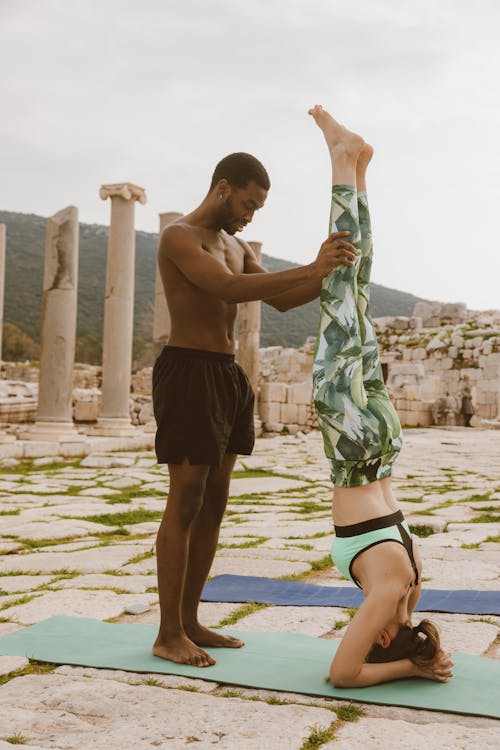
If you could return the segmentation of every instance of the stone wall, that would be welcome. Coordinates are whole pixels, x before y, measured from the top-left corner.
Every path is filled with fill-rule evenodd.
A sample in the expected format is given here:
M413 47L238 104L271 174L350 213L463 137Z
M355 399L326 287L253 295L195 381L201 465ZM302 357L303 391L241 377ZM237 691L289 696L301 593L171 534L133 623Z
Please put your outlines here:
M260 383L274 382L287 384L300 383L310 380L313 361L314 337L309 337L303 347L298 349L275 346L260 349Z
M427 426L433 424L462 424L463 420L460 414L460 380L465 374L469 377L476 414L471 424L487 426L500 426L500 311L469 312L464 304L417 303L412 317L387 317L374 319L387 387L404 426ZM259 412L265 431L287 431L292 433L317 427L317 421L312 402L312 364L314 339L310 339L300 351L275 347L261 350L261 368Z
M387 369L387 385L391 392L402 421L406 425L424 425L436 423L436 401L448 398L448 411L453 412L452 398L456 400L456 413L460 408L460 381L465 374L469 377L476 414L475 423L479 424L500 419L500 311L479 312L465 311L465 318L460 306L443 305L443 319L436 325L437 303L434 304L432 317L422 315L421 325L415 325L416 318L376 319L375 323L382 361ZM460 323L450 323L452 307L462 319ZM454 420L449 413L447 424L461 424L461 418L457 413ZM424 303L417 303L415 312L425 312L422 308Z
M10 381L38 383L39 377L39 368L38 363L34 363L2 362L0 366L0 379ZM101 380L101 367L92 365L77 363L73 370L73 388L99 388Z

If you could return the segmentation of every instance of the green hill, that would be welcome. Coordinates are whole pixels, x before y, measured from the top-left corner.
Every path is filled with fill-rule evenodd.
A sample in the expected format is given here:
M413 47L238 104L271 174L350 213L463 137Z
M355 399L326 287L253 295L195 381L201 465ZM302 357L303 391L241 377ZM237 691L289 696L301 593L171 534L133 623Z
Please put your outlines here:
M0 222L7 225L7 242L4 320L15 324L35 340L39 342L46 218L35 215L0 211ZM79 274L77 336L101 338L103 326L105 271L107 242L107 227L91 224L80 224ZM136 277L134 335L145 340L151 340L152 330L157 234L138 231L136 235ZM307 337L315 334L318 320L318 305L316 301L282 314L263 304L262 313L261 345L266 346L278 344L297 347L303 344ZM372 284L372 312L374 316L391 315L411 315L415 303L422 298L378 285ZM297 264L264 255L263 263L269 271L288 269Z

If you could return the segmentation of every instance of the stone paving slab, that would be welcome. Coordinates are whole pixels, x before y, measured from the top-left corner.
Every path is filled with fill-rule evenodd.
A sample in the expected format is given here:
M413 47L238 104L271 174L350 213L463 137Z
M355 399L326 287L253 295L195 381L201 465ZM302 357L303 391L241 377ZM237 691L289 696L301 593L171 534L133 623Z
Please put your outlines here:
M431 620L438 628L442 645L446 650L457 651L479 656L483 655L495 641L500 634L500 630L497 625L482 621L476 616L468 616L465 621L463 615L457 615L431 612L427 613L418 611L414 618L416 622L426 618Z
M217 558L232 557L237 556L239 559L248 558L260 560L281 560L310 562L320 560L324 555L322 551L314 550L313 551L301 549L285 548L281 550L265 548L261 545L251 548L223 548L218 551Z
M79 491L78 496L85 496L99 498L106 497L110 497L110 498L114 495L120 494L119 490L114 489L105 487L89 487Z
M33 742L56 741L68 750L91 746L95 750L109 750L126 746L139 750L150 750L152 746L167 747L171 750L183 750L192 743L199 750L213 750L214 745L221 750L253 750L264 747L268 750L300 750L313 725L329 726L333 716L328 710L303 706L272 706L265 703L219 697L198 693L142 685L132 686L112 680L92 678L92 691L86 678L67 679L64 675L53 675L30 675L10 681L2 689L2 703L5 713L3 733L7 735L21 730Z
M0 592L5 592L9 593L30 591L53 580L53 576L49 575L34 576L24 575L20 575L18 576L0 576Z
M20 624L12 622L0 622L0 635L2 635L22 629L24 626Z
M498 587L499 579L498 566L471 560L465 571L457 565L455 560L438 559L427 555L423 564L423 578L430 579L425 585L434 588L456 588L484 590Z
M276 550L285 549L290 549L301 550L301 545L312 546L316 552L321 553L320 557L330 554L333 538L333 530L332 533L315 539L304 537L306 538L289 539L285 538L281 539L270 539L258 546L260 548Z
M0 658L0 675L5 675L18 670L25 668L29 663L29 659L25 657L15 656L6 656L2 655Z
M105 590L93 591L73 589L56 591L48 591L27 603L15 606L2 610L2 615L25 625L34 624L58 614L64 613L65 615L79 617L91 617L104 620L120 616L127 605L139 602L149 604L157 601L158 597L156 594L119 594Z
M357 723L347 723L335 732L335 739L321 746L323 750L431 750L435 748L463 750L498 750L500 734L491 729L469 728L455 725L452 719L445 723L420 724L417 730L413 724L398 720L361 718Z
M131 508L130 503L123 503L109 504L97 498L94 499L86 497L85 502L80 502L76 496L74 502L59 505L55 505L45 510L49 515L54 517L63 516L75 517L129 512Z
M110 569L121 567L136 554L143 553L149 550L149 546L136 544L129 546L125 544L119 545L113 545L100 547L98 553L93 549L68 554L64 553L35 553L23 555L0 556L0 571L8 573L17 569L27 573L31 571L50 572L66 568L86 573L101 572Z
M148 680L153 680L159 684L159 686L167 688L183 688L187 687L196 691L208 693L219 687L219 683L215 682L184 677L177 675L165 675L157 673L137 673L120 670L103 669L66 665L62 665L54 670L54 674L72 678L78 678L82 677L89 678L107 679L132 685L139 685L143 684Z
M335 607L298 607L292 606L286 607L272 606L258 611L239 620L237 626L239 631L278 632L296 633L318 637L331 631L336 621L348 622L349 618L343 609Z
M52 545L45 545L37 550L41 554L45 554L54 552L59 553L64 553L66 554L92 547L96 547L101 545L101 541L96 537L90 537L82 537L76 541L64 543L56 543Z
M14 542L0 537L0 556L3 555L10 554L23 548L22 544L18 542Z
M150 678L166 687L145 686L148 675L59 667L56 673L15 678L0 689L2 708L8 686L17 695L9 714L19 725L14 728L28 738L26 748L117 747L176 747L267 748L300 748L314 724L326 729L336 717L330 709L344 702L316 699L314 709L308 696L234 688L158 674ZM432 527L436 533L420 540L426 588L453 588L500 589L499 569L500 545L483 540L498 535L499 523L477 524L469 522L500 499L500 432L458 429L406 430L404 450L396 465L395 484L399 498L424 498L420 503L402 502L411 524ZM329 508L331 492L320 433L258 440L253 457L239 459L238 469L256 468L287 475L283 477L234 477L239 492L255 496L255 502L235 494L224 522L220 542L244 544L259 536L269 539L255 548L220 549L211 576L221 572L276 576L309 570L308 583L352 587L334 568L310 572L310 562L329 555L333 531ZM0 555L0 573L77 569L80 576L55 582L56 591L43 591L22 607L68 610L68 597L89 616L97 616L92 603L102 599L101 617L108 617L111 605L151 597L150 610L140 615L119 615L119 622L142 622L159 626L158 594L145 594L145 588L156 586L156 563L153 556L132 564L132 557L152 551L159 521L127 525L133 535L142 530L149 536L140 542L126 537L110 546L81 550L97 541L90 532L63 545L49 545L28 553ZM0 483L0 510L20 508L19 516L0 516L12 528L49 521L48 526L66 514L70 524L79 522L77 517L129 511L134 509L163 510L168 482L166 467L157 467L152 452L108 454L104 460L125 458L117 468L62 467L54 473L45 473L43 466L28 476L22 473L6 475L3 494ZM414 748L413 737L421 738L420 726L431 728L424 737L426 749L455 747L482 749L482 733L499 727L493 720L394 707L364 705L365 716L356 724L337 723L335 748L346 738L347 747L401 747ZM341 638L346 627L335 630L333 624L349 618L340 608L298 608L268 607L239 619L236 628L304 632L329 638ZM440 626L444 646L500 659L500 640L496 639L500 618L428 613L428 617ZM32 691L38 707L62 705L60 716L45 716L41 732L34 713L23 715L24 686L45 684L49 703L43 703L39 686ZM201 603L200 620L211 627L246 610L238 603ZM53 576L2 576L10 590L0 598L0 604L18 599L14 591L31 592ZM85 698L103 695L105 703L120 703L122 693L112 693L116 686L130 693L123 714L111 712L111 725L103 727L100 702L85 705ZM299 731L282 734L280 728L283 717L296 716L297 708L320 711L325 718L298 721ZM158 496L134 497L131 502L111 505L105 500L132 486L148 491L158 492ZM165 716L176 715L178 734L157 739ZM190 733L200 727L213 731L213 715L221 714L216 737ZM148 690L160 695L140 724L134 717L150 702ZM271 739L259 722L263 709L277 730ZM0 634L24 627L16 622L0 622ZM139 729L129 738L125 718L129 712ZM308 513L294 512L305 501L321 504ZM0 549L16 551L12 540L0 538ZM286 706L255 702L252 698L284 700ZM239 724L234 728L235 715L246 722L242 745ZM86 488L84 494L65 494L70 486ZM134 575L105 576L104 571L114 569ZM439 504L432 517L417 514ZM131 592L122 595L105 589L110 587ZM471 496L488 494L489 500L473 500ZM352 742L344 732L354 731ZM190 703L192 696L205 702ZM84 739L77 729L83 723ZM415 622L427 615L416 613ZM98 588L86 592L84 585ZM0 750L5 736L2 726Z
M294 562L286 560L282 561L273 559L269 560L256 559L234 556L230 557L216 556L210 572L210 576L220 575L226 573L231 573L235 575L250 575L277 578L287 575L298 574L304 573L310 570L310 565L302 562Z
M242 605L238 603L221 603L201 602L198 610L201 622L205 623L208 627L215 627L227 617L238 611ZM149 611L138 615L124 614L120 616L119 623L139 623L159 626L160 622L160 609L159 604L152 604Z
M60 520L53 519L49 521L35 521L18 524L8 527L8 533L15 537L38 540L45 539L54 539L70 537L84 537L90 534L109 531L110 527L105 525L81 520L62 519Z
M243 478L235 478L231 480L230 487L230 497L235 497L249 493L264 493L279 492L285 490L304 488L305 490L309 486L306 481L273 476L267 477Z
M77 589L89 587L104 589L120 589L129 591L131 593L146 593L146 588L156 587L157 583L157 575L124 575L120 576L100 574L92 574L88 575L82 575L74 578L57 581L51 585L58 589ZM2 580L0 577L0 588L2 585Z
M300 519L295 522L281 525L277 524L270 527L268 523L259 525L254 518L246 523L229 525L225 525L221 532L221 539L232 536L241 536L242 534L256 536L265 536L275 539L286 539L291 536L302 538L303 537L308 537L320 532L333 531L333 524L330 517L327 519L323 519L307 521Z
M68 502L69 496L60 494L38 495L23 492L18 494L13 494L11 493L0 498L0 502L3 509L3 503L7 502L9 507L12 506L25 506L31 509L44 506L57 505Z

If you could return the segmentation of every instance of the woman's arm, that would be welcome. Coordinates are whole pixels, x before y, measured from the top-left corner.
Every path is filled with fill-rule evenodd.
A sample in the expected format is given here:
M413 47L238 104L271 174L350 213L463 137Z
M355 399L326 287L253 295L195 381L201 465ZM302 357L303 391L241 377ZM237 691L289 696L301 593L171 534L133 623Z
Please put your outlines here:
M412 542L413 554L418 573L418 584L412 590L409 596L408 603L408 616L410 618L419 600L422 587L422 561L417 542L415 536L412 536Z
M400 581L393 577L382 587L378 587L369 594L354 616L338 648L330 668L330 680L335 687L363 687L413 675L414 665L407 659L381 664L366 664L365 660L372 646L383 629L395 617L398 604L404 594L405 578Z

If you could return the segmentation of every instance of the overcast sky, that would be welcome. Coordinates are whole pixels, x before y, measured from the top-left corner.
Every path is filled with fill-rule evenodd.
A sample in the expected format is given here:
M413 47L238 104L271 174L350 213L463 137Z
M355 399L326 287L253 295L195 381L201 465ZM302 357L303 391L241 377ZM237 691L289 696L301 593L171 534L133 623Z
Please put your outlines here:
M50 215L69 204L77 205L81 222L108 223L110 206L97 197L101 183L131 181L147 189L148 204L136 208L136 227L157 232L159 211L191 211L205 195L215 163L229 152L245 150L260 158L270 173L272 187L265 207L241 236L262 242L265 253L300 263L311 261L327 232L330 174L327 150L306 109L319 102L376 147L368 182L376 249L373 281L432 299L464 302L476 309L500 307L500 243L495 230L500 203L500 44L500 2L494 0L251 0L0 0L0 134L1 152L0 209Z

